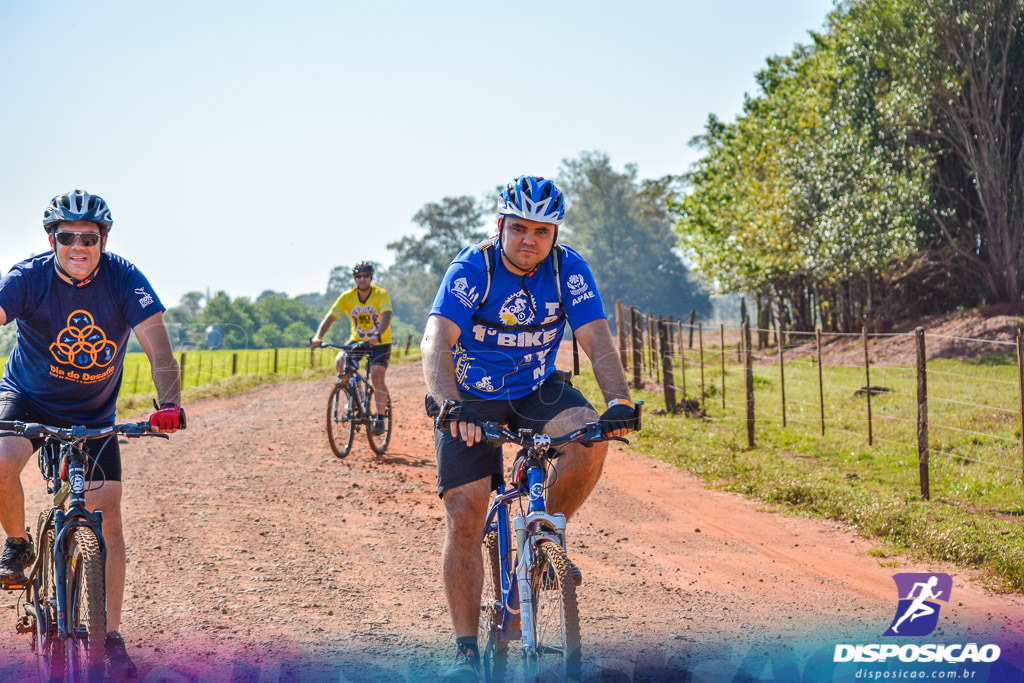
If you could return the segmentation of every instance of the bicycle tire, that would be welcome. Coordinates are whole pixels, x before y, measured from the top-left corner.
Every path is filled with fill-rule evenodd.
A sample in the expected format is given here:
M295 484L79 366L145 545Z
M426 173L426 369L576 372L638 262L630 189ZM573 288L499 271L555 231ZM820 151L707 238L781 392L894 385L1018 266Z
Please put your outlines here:
M535 654L527 654L524 663L527 681L581 681L581 645L577 597L568 559L563 547L551 542L542 542L536 550L536 563L531 572L530 583L533 601L533 619Z
M332 450L339 459L346 457L350 451L353 442L355 429L350 410L351 405L347 388L344 384L339 383L333 388L328 401L326 420L327 435Z
M52 524L46 532L42 533L43 526L49 516L49 511L40 513L36 528L37 552L39 556L38 570L30 580L34 596L28 596L31 603L34 597L42 614L35 619L33 634L33 650L36 656L41 681L63 680L65 671L64 643L57 635L56 587L53 548L55 536Z
M67 604L67 625L68 635L65 648L66 680L85 683L102 680L104 669L104 643L106 634L105 581L103 562L99 542L94 531L86 526L70 529L68 536L65 574L64 578Z
M392 429L392 407L390 395L388 398L384 416L385 428L385 432L380 435L373 435L373 429L377 414L373 388L368 386L366 394L364 406L365 406L364 414L368 415L367 436L370 447L375 454L379 455L383 455L386 451L390 441Z
M480 622L480 631L483 637L481 652L483 668L486 683L499 683L504 680L507 663L508 641L502 638L501 626L503 615L498 536L497 531L491 531L484 537L482 549L484 566L484 587L482 595Z

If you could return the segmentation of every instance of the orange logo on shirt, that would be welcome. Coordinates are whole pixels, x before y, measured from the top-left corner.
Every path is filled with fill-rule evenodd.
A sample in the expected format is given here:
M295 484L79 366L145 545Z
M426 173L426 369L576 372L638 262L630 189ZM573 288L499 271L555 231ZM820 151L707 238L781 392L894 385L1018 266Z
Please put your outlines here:
M83 370L95 367L104 367L110 364L117 352L117 345L106 338L104 331L95 325L91 314L83 310L77 310L69 315L66 326L58 335L58 340L50 345L49 349L54 358L60 363L69 364Z

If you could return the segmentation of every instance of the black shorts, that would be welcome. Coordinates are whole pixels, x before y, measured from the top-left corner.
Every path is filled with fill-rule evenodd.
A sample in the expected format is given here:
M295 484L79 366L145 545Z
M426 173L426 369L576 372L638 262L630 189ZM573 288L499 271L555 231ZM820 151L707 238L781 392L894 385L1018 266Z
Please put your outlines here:
M485 399L460 391L462 400L468 403L482 420L504 423L513 431L525 428L541 431L549 421L567 409L578 407L593 407L576 388L552 375L534 392L520 399L508 400ZM490 476L492 491L503 482L503 467L501 446L484 442L469 446L459 437L452 437L449 429L441 430L434 429L434 436L438 475L438 494L442 496L444 491ZM433 398L427 395L427 412L434 418L439 409Z
M347 356L356 360L357 363L368 355L370 359L370 366L376 365L380 365L387 368L390 360L391 344L387 344L373 345L369 351L343 351L339 352L338 356L343 357Z
M119 444L116 434L104 438L85 441L85 450L90 459L86 480L91 481L122 481L122 470ZM19 395L13 392L0 392L0 420L39 423L60 428L72 427L74 423L59 419L40 411ZM44 439L34 437L31 441L34 452L42 446ZM110 426L114 422L84 424L88 428L96 428Z

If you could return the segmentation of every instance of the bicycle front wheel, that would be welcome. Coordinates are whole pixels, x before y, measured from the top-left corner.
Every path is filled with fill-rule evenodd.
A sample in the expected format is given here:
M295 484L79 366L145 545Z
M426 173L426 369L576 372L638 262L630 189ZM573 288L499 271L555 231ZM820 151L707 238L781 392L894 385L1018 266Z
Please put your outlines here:
M350 451L353 442L355 429L352 417L352 408L346 385L338 383L332 391L328 402L326 423L329 442L333 452L339 458L345 458Z
M553 542L543 542L537 549L535 565L530 573L530 584L533 602L533 637L534 653L526 652L525 668L527 681L581 681L581 644L577 598L568 558L563 548Z
M67 604L67 639L65 643L66 680L83 683L97 681L102 681L104 668L104 641L106 633L105 590L104 570L97 537L91 528L78 527L70 530L64 578Z
M498 531L491 531L484 538L482 551L484 567L484 586L482 597L480 620L480 631L484 639L481 645L482 657L486 683L498 683L504 680L507 662L508 642L504 637L501 628L504 615L502 596L498 538Z
M367 431L367 436L369 444L374 453L378 455L384 454L390 442L392 427L392 409L390 395L388 399L384 414L382 414L384 431L378 434L374 433L377 418L379 414L374 396L373 387L367 387L364 414L370 416Z
M44 527L49 516L47 511L39 514L36 530L37 550L39 557L37 572L29 579L33 594L27 597L34 611L33 649L37 657L40 681L62 680L64 676L64 643L57 635L56 587L53 549L55 537L52 522L44 533Z

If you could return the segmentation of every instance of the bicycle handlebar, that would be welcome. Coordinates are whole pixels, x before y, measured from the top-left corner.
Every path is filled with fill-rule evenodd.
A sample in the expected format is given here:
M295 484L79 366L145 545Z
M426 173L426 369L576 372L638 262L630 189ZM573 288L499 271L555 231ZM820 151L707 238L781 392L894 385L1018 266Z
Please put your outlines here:
M552 438L545 434L535 433L528 429L521 429L517 434L495 421L486 421L479 424L483 432L484 440L501 443L514 443L523 447L539 449L554 448L572 443L594 443L604 441L618 441L629 444L628 440L622 437L604 435L599 422L591 422L563 436ZM636 417L637 429L639 429L643 401L636 403L634 409Z
M38 423L29 423L17 421L0 421L0 436L14 435L29 438L42 437L67 442L96 439L116 434L123 435L129 438L135 438L146 436L165 438L170 439L169 434L154 432L149 422L142 422L117 424L99 428L87 428L80 426L75 426L68 428L60 428Z
M320 345L321 348L334 348L348 351L360 349L369 349L373 346L367 341L359 341L357 342L350 342L349 344L341 345L331 343L321 342Z

